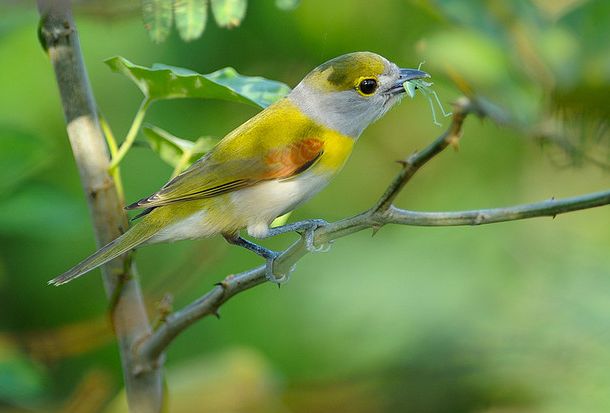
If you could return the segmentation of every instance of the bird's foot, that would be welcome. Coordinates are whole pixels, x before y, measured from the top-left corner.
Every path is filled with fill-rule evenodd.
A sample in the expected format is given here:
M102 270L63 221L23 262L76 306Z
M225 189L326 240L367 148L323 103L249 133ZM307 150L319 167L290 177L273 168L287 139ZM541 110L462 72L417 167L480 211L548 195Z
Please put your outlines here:
M311 219L313 220L301 221L304 225L302 229L297 231L304 238L305 246L308 251L313 253L326 252L330 251L331 245L330 241L319 246L314 245L314 240L315 230L321 227L328 225L327 221L320 219Z
M273 272L273 268L275 260L281 253L269 250L270 254L266 257L266 264L265 273L266 279L270 282L278 285L278 286L285 283L289 280L292 273L295 270L296 264L291 266L287 272L283 274L277 275Z
M266 260L265 273L266 279L271 282L278 285L287 282L291 274L295 267L294 265L290 268L286 274L282 274L278 277L273 271L273 268L275 260L280 254L279 252L271 250L247 240L246 240L237 234L222 234L229 243L243 247L253 252L262 257Z
M307 250L311 252L326 252L331 248L329 243L319 246L315 246L314 241L314 231L319 228L328 225L327 221L320 219L310 219L284 225L277 227L271 228L264 237L266 238L271 237L289 232L297 232L303 237L305 244Z

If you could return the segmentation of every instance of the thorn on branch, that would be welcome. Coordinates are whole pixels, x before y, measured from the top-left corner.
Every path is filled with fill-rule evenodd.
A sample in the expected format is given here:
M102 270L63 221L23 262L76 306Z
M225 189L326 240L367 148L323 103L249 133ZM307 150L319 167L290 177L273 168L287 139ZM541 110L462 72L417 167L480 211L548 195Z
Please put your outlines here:
M378 232L381 228L383 226L379 225L374 225L370 228L372 229L372 233L371 237L374 237Z
M419 151L416 150L410 155L405 159L395 161L398 163L405 169L409 167L413 166L419 155Z

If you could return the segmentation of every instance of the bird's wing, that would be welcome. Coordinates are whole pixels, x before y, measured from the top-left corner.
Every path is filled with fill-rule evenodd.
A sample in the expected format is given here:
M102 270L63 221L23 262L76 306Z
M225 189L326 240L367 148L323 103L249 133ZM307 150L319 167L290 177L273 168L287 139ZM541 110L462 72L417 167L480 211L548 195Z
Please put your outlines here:
M127 207L127 209L146 208L152 208L181 201L208 198L234 191L254 185L262 181L286 179L294 176L308 169L320 158L324 150L324 140L312 137L307 137L273 148L259 146L258 156L253 156L249 153L237 148L238 141L223 145L223 142L181 174L170 181L157 192Z

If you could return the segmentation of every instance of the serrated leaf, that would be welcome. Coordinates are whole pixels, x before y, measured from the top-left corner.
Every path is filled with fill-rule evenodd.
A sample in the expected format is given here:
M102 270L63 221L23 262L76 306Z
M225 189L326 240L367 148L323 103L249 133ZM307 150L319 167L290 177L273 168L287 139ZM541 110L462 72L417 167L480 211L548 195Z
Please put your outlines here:
M174 167L178 166L183 160L185 154L189 155L184 165L187 167L206 153L215 145L216 140L210 137L201 137L194 141L179 138L168 132L160 128L151 125L143 127L143 132L153 151L157 153L163 161Z
M233 28L239 25L245 16L247 5L247 0L211 0L211 6L214 17L218 25L221 27Z
M169 35L172 25L173 12L172 7L172 0L142 0L142 15L145 28L147 29L152 40L157 43L163 42Z
M299 6L300 0L276 0L276 7L283 10L288 11L293 10Z
M181 37L184 41L190 41L199 38L204 31L207 17L208 0L174 0L174 11L176 27Z
M280 82L270 80L260 77L241 76L232 68L225 68L212 73L204 75L187 69L159 64L155 64L150 68L137 65L121 57L114 57L106 60L106 64L114 71L125 75L135 83L149 100L187 98L217 99L234 102L244 103L260 107L265 107L285 96L291 90L288 86Z

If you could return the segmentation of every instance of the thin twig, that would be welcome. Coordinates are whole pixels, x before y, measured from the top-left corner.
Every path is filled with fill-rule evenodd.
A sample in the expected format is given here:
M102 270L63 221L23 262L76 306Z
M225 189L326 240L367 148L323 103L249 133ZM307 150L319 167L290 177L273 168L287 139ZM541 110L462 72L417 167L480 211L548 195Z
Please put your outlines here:
M416 226L459 226L488 224L546 216L551 217L570 212L604 206L610 204L610 190L586 195L562 199L563 200L552 199L536 203L501 208L448 212L417 212L391 207L383 218L384 223L389 223Z
M396 224L418 226L438 226L479 225L544 216L554 217L559 214L606 205L610 204L610 191L559 200L550 200L536 203L503 208L449 212L419 212L400 209L392 206L392 202L401 190L418 169L449 146L456 143L461 133L463 123L468 114L474 113L482 117L486 113L476 102L462 97L454 106L454 113L451 125L443 134L422 151L411 156L403 163L403 167L380 199L373 208L358 215L327 225L316 230L314 240L317 245L328 243L340 238L368 228L377 229L386 224ZM138 348L143 362L154 363L162 354L175 337L195 322L208 315L217 315L220 307L232 297L239 293L266 282L265 265L239 274L228 276L211 291L181 310L168 315L165 322ZM287 248L275 261L275 270L279 273L288 269L307 253L303 240L298 240Z
M115 137L110 126L106 120L105 117L98 113L100 125L107 143L110 154L111 159L116 157L119 148ZM109 171L112 177L114 182L119 199L120 203L123 204L125 199L124 194L124 190L121 175L120 167L118 166Z
M118 167L118 166L133 144L136 138L146 114L146 112L151 102L147 97L142 102L136 114L124 141L119 148L115 156L113 156L109 167L111 171L112 170Z

